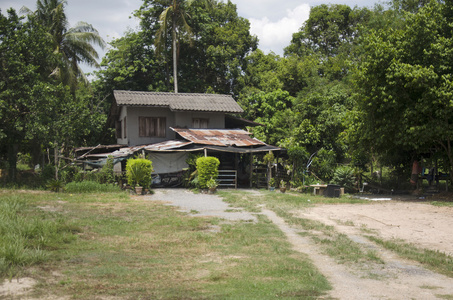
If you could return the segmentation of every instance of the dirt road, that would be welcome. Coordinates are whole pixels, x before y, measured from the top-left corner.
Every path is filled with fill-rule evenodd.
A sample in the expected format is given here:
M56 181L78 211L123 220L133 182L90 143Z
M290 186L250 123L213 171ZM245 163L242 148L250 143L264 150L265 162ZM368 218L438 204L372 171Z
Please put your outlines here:
M320 205L293 213L298 217L319 221L327 225L333 226L335 230L348 236L351 240L377 252L383 263L363 268L359 268L346 264L340 264L332 258L324 254L322 249L308 237L303 237L272 212L265 211L266 215L285 232L294 249L307 254L313 262L332 284L333 288L328 297L339 299L453 299L453 279L427 270L415 262L400 258L395 254L382 248L363 237L363 228L371 231L385 239L402 239L423 248L441 251L451 255L453 251L453 236L451 230L453 223L453 208L435 207L429 204L396 202L375 202L370 204L338 205Z

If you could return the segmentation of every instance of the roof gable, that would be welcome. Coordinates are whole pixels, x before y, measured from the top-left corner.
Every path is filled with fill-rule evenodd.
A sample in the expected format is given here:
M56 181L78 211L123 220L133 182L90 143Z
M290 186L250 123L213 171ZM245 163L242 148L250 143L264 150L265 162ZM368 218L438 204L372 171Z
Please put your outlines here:
M114 95L117 106L132 106L155 107L167 107L173 111L192 111L215 112L238 113L243 113L242 109L230 95L210 94L175 93L157 92L129 91L121 90L115 90Z

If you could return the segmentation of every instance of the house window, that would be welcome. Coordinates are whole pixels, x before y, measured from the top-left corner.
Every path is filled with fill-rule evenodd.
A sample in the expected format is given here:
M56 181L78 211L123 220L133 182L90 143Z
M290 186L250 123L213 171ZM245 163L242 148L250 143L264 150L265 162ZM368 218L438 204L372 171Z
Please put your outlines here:
M202 128L200 129L208 128L209 119L205 118L193 118L192 127L193 128Z
M117 121L115 122L116 136L118 138L122 138L122 134L121 130L122 126L121 121Z
M124 117L123 122L123 138L127 138L127 128L126 117Z
M139 136L142 137L166 137L166 118L164 117L139 117Z

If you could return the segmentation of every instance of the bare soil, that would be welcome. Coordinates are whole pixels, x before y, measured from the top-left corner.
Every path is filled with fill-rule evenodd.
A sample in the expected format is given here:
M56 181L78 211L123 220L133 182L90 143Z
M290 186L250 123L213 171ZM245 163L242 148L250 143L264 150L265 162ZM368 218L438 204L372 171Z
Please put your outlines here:
M318 205L304 210L293 212L297 217L314 220L333 226L335 230L346 235L355 242L366 248L375 250L383 262L364 266L359 266L347 263L343 264L323 253L323 249L310 238L302 235L293 228L291 228L272 212L264 211L267 216L284 231L289 240L293 245L295 250L306 253L312 261L331 283L333 289L326 299L453 299L453 279L426 269L416 262L404 259L391 252L386 250L365 238L365 230L384 239L401 239L422 248L442 251L449 255L453 255L453 236L450 231L453 226L453 207L437 207L426 203L386 201L379 201L365 204Z

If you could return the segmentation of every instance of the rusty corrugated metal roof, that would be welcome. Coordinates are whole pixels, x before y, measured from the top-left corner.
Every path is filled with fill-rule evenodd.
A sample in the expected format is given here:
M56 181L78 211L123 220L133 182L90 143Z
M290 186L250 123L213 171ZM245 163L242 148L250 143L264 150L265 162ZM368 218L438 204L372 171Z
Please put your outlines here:
M257 139L250 137L250 133L246 131L238 129L198 129L176 128L170 128L174 131L179 134L183 138L196 144L219 146L233 146L242 147L260 145L267 145Z
M87 157L100 158L111 156L115 158L122 157L126 157L132 155L137 152L142 150L149 151L162 151L173 150L181 148L188 145L193 143L189 141L184 141L171 140L153 144L142 145L127 147L122 148L113 152L109 153L92 154L86 155Z
M178 93L154 92L134 91L114 90L114 96L118 106L135 106L158 107L167 107L173 111L193 111L214 112L237 113L242 113L243 109L239 105L232 97L231 95L213 94Z

